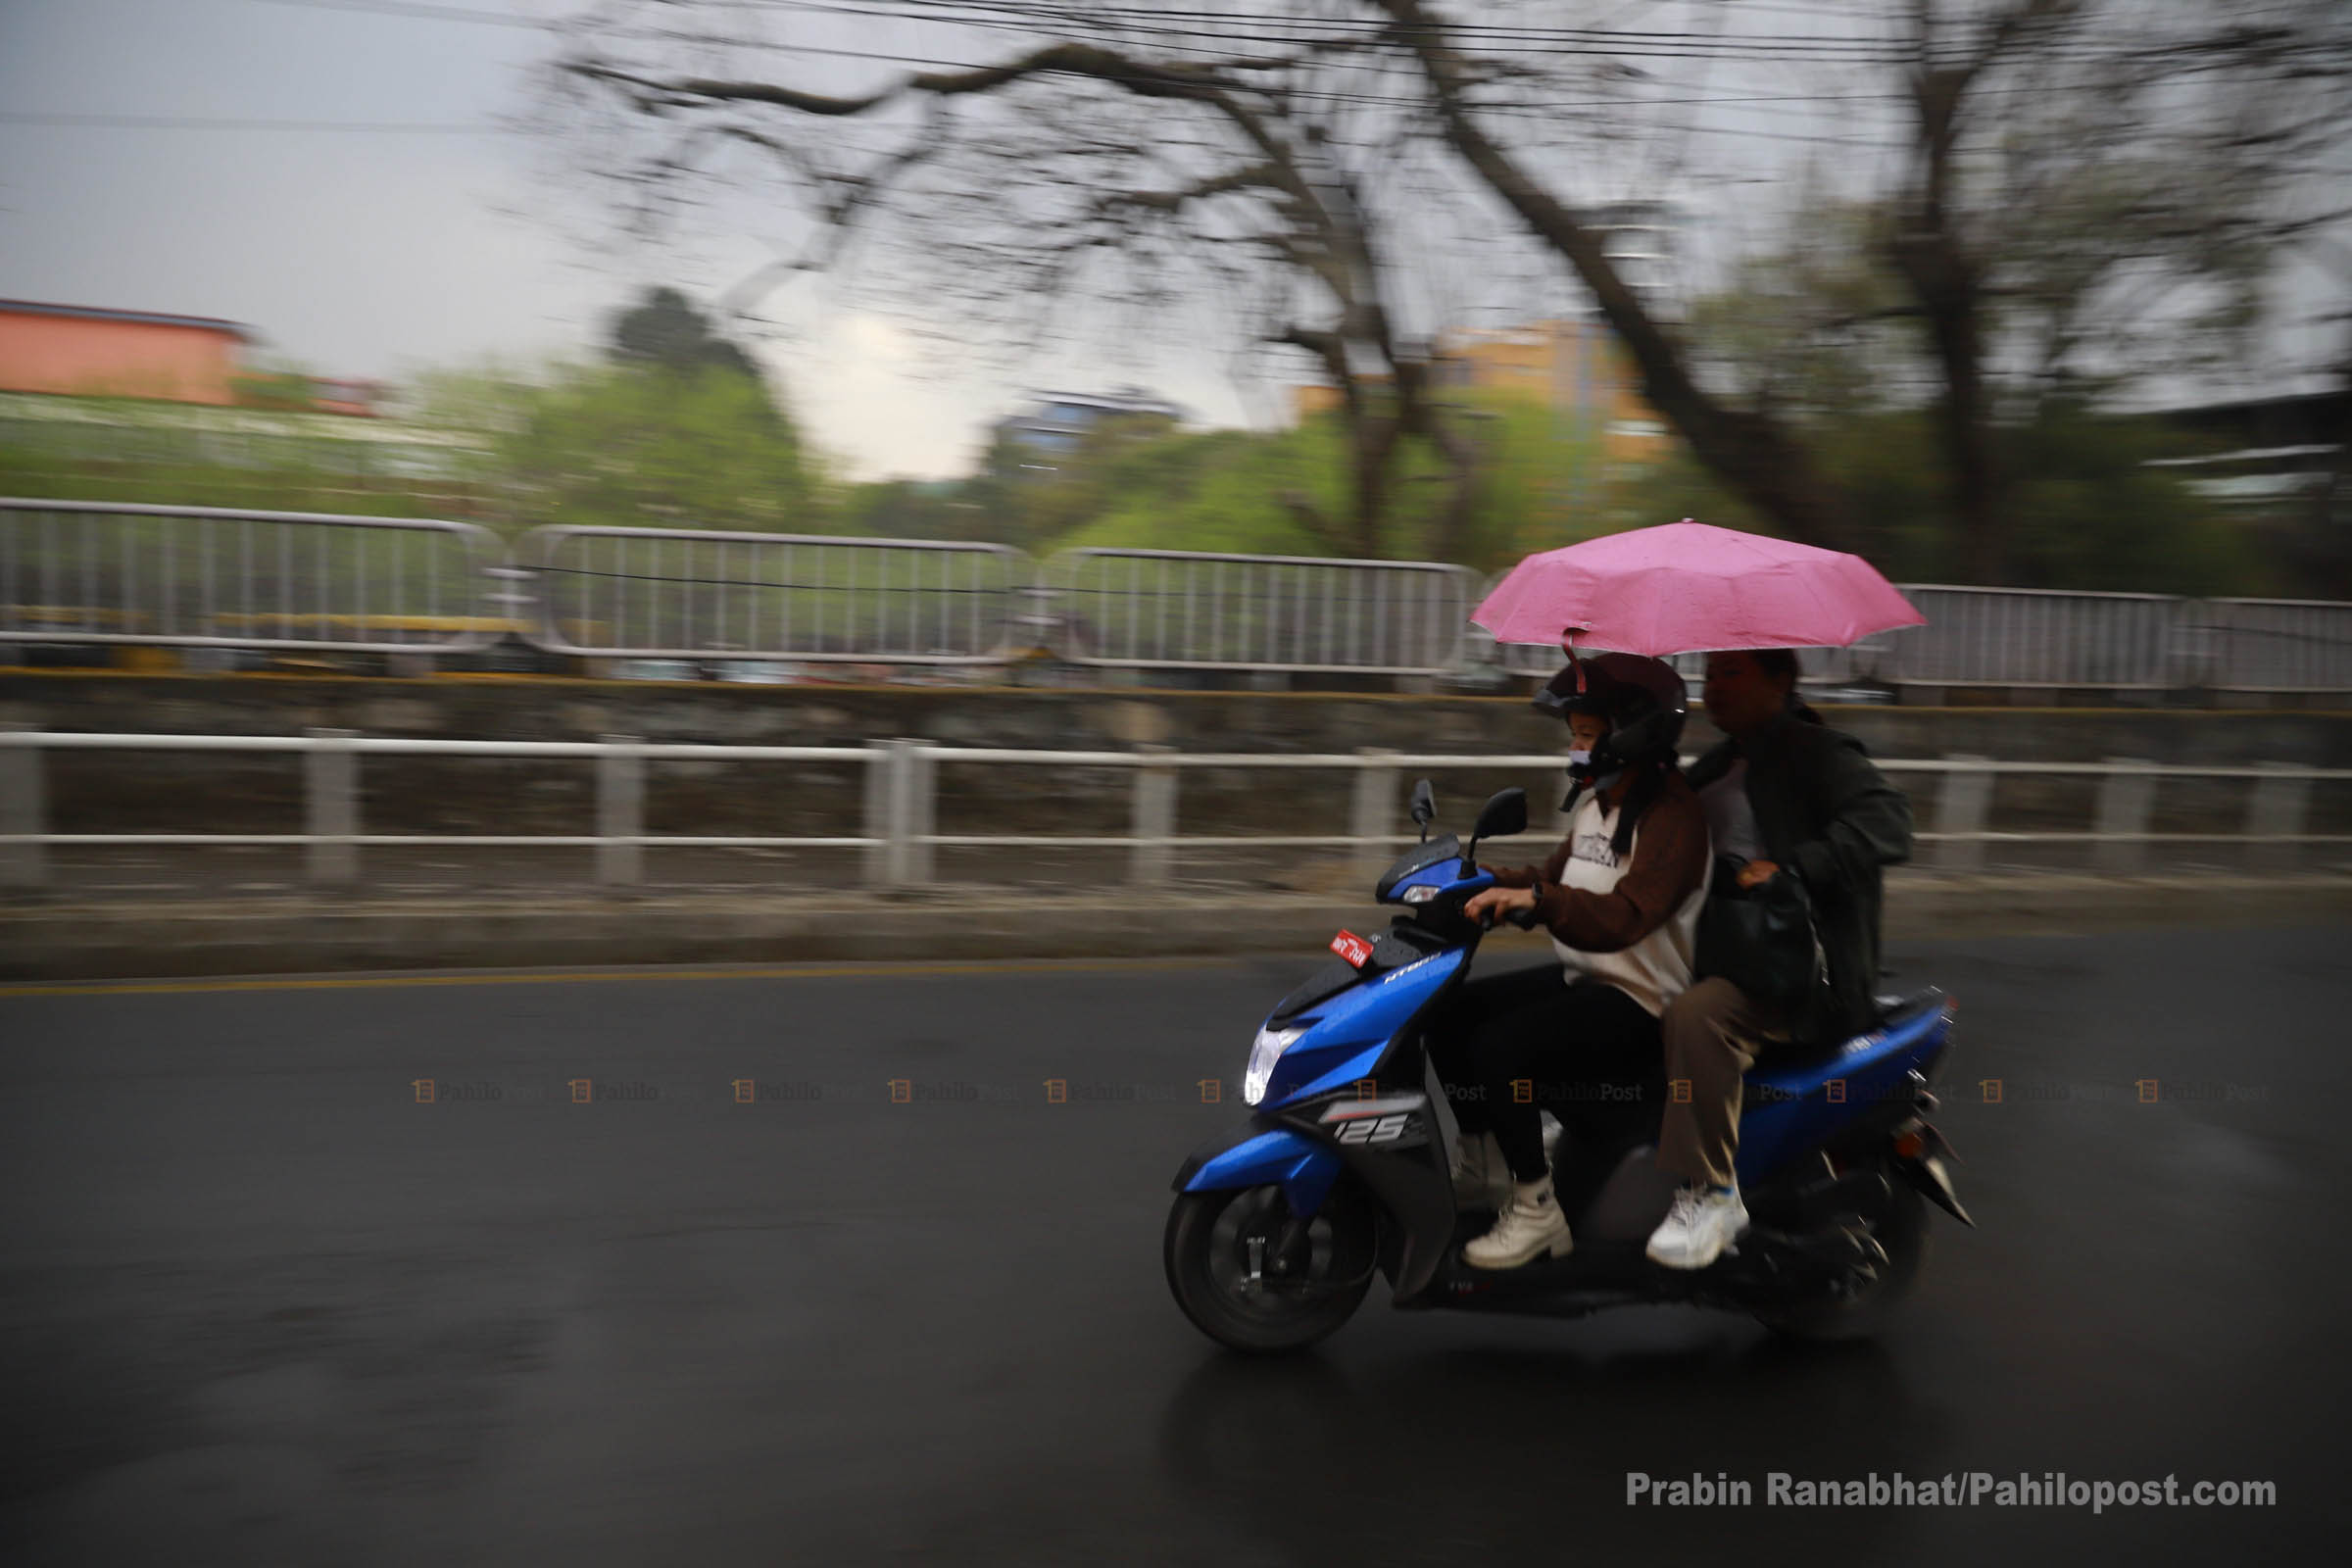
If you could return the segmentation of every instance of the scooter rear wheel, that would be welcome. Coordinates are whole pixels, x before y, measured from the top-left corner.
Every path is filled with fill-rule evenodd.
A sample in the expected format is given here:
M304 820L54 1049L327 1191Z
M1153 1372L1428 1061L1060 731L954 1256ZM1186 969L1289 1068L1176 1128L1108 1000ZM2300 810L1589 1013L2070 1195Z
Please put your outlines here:
M1337 1330L1351 1316L1370 1287L1376 1255L1377 1220L1371 1208L1336 1188L1287 1253L1279 1247L1291 1216L1280 1187L1272 1185L1179 1196L1170 1214L1163 1242L1163 1260L1172 1295L1188 1318L1207 1336L1230 1348L1256 1355L1300 1350ZM1257 1278L1251 1279L1253 1238Z
M1887 1254L1887 1261L1868 1284L1843 1296L1818 1298L1756 1310L1755 1316L1771 1330L1789 1338L1810 1341L1846 1341L1868 1338L1881 1331L1896 1306L1910 1294L1925 1263L1929 1243L1928 1204L1917 1190L1899 1180L1892 1183L1884 1211L1872 1216L1871 1234Z

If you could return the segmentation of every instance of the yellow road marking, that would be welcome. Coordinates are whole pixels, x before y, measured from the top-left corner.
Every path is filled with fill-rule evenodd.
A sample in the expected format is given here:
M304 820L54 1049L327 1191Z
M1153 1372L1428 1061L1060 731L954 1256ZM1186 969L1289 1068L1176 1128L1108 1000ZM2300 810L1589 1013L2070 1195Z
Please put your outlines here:
M0 985L0 999L283 991L596 982L763 979L905 978L1188 968L1233 962L1232 956L1203 956L1196 957L989 961L901 964L878 962L852 965L741 968L520 972L497 971L380 976L351 975L313 978L248 978L212 980L99 982L69 985Z

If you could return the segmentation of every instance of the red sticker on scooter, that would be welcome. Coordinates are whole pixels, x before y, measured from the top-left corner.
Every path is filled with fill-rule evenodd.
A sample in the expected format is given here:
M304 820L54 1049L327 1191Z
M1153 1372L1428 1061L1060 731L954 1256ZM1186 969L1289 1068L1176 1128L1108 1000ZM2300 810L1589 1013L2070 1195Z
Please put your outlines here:
M1372 955L1374 945L1370 940L1343 929L1330 943L1330 949L1352 967L1361 968Z

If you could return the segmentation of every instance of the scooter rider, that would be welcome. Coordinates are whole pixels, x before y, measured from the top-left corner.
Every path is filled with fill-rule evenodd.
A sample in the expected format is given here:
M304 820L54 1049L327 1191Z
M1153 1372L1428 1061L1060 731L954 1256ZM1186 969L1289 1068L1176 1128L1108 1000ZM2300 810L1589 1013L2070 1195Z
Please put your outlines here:
M1792 875L1808 893L1828 980L1798 1006L1767 1004L1719 975L1700 980L1673 1001L1663 1019L1666 1071L1690 1088L1665 1106L1657 1163L1681 1183L1675 1204L1644 1250L1650 1260L1675 1269L1706 1268L1748 1227L1735 1170L1744 1072L1780 1042L1825 1043L1869 1028L1878 970L1883 867L1908 858L1913 828L1909 801L1869 760L1860 742L1829 727L1796 694L1798 663L1790 650L1721 651L1708 657L1702 701L1726 738L1691 766L1718 855L1737 864L1742 889Z
M1531 909L1551 934L1559 963L1468 982L1431 1034L1433 1054L1456 1103L1463 1136L1455 1172L1456 1198L1473 1201L1494 1189L1504 1165L1511 1185L1491 1232L1467 1244L1464 1261L1483 1269L1514 1268L1544 1252L1560 1257L1572 1249L1569 1227L1556 1202L1542 1138L1542 1096L1514 1094L1514 1083L1655 1077L1660 1055L1659 1014L1690 983L1693 941L1710 866L1705 813L1678 768L1676 748L1688 710L1684 681L1660 660L1605 653L1561 671L1535 700L1540 709L1562 715L1571 729L1569 833L1543 865L1494 871L1498 884L1466 902L1469 917Z

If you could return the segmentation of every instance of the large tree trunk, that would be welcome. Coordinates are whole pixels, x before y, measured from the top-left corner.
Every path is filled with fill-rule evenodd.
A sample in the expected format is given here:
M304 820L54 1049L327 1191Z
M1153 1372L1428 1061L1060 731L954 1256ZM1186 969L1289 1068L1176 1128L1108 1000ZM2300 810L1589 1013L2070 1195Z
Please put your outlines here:
M1933 13L1923 2L1920 23L1921 64L1909 79L1919 123L1917 187L1899 215L1887 252L1922 313L1944 384L1936 412L1937 443L1946 466L1969 580L1988 586L2004 581L2007 569L2006 531L1993 423L1984 376L1983 275L1952 221L1953 160L1962 99L1984 61L1942 71L1933 67Z
M1981 292L1976 270L1947 230L1936 226L1904 232L1891 245L1892 258L1918 301L1943 379L1943 391L1936 410L1937 444L1946 466L1969 580L1989 586L2003 582L2008 569L2006 501L1998 460L1997 436L1984 377Z
M1976 50L1969 58L1954 60L1955 39L1942 35L1952 19L1939 16L1935 0L1913 0L1915 63L1907 83L1918 119L1916 188L1897 220L1902 225L1887 249L1923 314L1944 384L1936 414L1967 569L1974 582L1992 586L2005 581L2010 568L2007 490L1999 460L1997 427L1984 377L1984 270L1954 222L1955 156L1964 104L1977 79L2007 51L2044 28L2072 24L2082 10L2082 0L2015 0L2004 10L1972 18Z
M1416 55L1435 94L1445 136L1454 149L1537 235L1564 258L1592 292L1602 315L1637 368L1643 397L1688 442L1693 454L1715 478L1792 538L1832 548L1852 549L1856 535L1839 494L1795 433L1767 415L1729 408L1696 382L1680 348L1609 261L1597 233L1525 172L1510 154L1484 133L1465 99L1466 66L1420 0L1381 0Z

